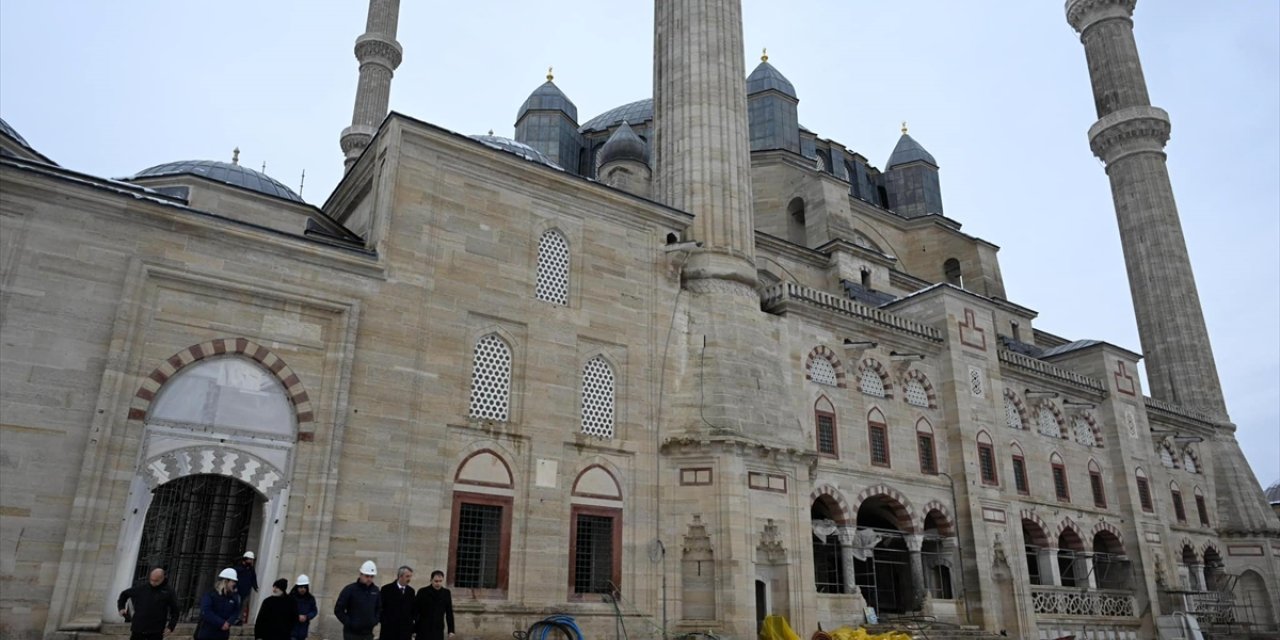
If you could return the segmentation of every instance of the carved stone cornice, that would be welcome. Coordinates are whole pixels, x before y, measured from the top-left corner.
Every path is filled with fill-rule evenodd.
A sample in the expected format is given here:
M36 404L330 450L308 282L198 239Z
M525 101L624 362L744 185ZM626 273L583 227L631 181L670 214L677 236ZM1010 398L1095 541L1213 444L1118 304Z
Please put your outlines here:
M1121 19L1130 20L1137 0L1066 0L1065 7L1067 21L1077 33L1083 34L1088 28L1099 22L1111 19Z
M383 34L377 33L367 33L358 37L355 44L354 53L360 64L375 64L384 67L393 72L402 62L403 51L399 43Z
M1167 112L1157 107L1149 106L1134 106L1121 109L1105 116L1093 124L1089 130L1090 147L1095 155L1109 165L1131 154L1152 152L1163 153L1164 146L1170 137L1171 125Z

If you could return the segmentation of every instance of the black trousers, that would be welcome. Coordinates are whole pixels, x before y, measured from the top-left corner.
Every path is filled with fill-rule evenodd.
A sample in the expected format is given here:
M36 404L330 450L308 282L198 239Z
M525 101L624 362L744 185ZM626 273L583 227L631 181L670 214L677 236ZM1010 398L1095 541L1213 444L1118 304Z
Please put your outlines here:
M164 636L164 631L156 632L145 632L133 631L131 633L130 640L163 640Z

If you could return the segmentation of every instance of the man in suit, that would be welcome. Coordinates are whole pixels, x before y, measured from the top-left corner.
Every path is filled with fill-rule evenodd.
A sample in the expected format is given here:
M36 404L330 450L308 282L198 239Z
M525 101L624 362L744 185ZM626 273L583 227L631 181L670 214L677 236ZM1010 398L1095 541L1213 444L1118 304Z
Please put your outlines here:
M415 590L409 584L413 576L413 569L408 566L400 566L397 572L396 580L383 586L381 590L382 606L380 640L410 640L414 630L414 608Z

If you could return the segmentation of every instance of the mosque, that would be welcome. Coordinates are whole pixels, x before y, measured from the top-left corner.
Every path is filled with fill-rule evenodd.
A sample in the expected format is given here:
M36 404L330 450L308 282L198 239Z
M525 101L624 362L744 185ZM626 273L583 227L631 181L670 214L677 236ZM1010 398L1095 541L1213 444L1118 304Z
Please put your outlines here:
M260 576L308 573L323 611L312 632L337 638L332 602L366 559L388 572L400 564L445 568L462 638L506 638L553 611L572 615L588 637L665 637L706 630L724 639L754 638L764 615L783 615L799 633L917 615L945 628L1024 638L1153 638L1188 612L1221 637L1275 637L1280 593L1280 524L1243 457L1225 404L1164 160L1170 118L1149 101L1131 21L1135 0L1067 0L1064 13L1084 46L1099 118L1088 136L1112 186L1142 349L1037 330L1037 314L1005 292L996 247L945 214L938 161L905 129L884 166L798 124L798 91L766 57L746 72L740 0L655 1L654 96L583 120L550 74L520 107L514 138L460 135L387 109L392 76L402 57L396 34L400 0L370 0L367 31L355 41L360 74L352 123L339 136L347 172L322 205L308 203L282 183L236 162L176 161L115 181L62 168L6 124L0 130L0 376L2 380L0 634L8 638L93 638L122 633L114 596L153 566L166 567L190 622L198 595L245 549L257 550Z

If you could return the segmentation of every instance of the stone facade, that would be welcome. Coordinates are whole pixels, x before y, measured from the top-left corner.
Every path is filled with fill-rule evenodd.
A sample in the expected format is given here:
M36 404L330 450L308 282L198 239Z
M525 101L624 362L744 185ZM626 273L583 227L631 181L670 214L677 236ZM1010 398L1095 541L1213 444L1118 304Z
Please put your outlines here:
M752 638L763 613L784 614L799 633L861 622L866 605L886 615L917 612L1029 639L1089 629L1125 638L1152 637L1159 617L1184 607L1276 626L1280 530L1221 415L1144 393L1137 375L1138 354L1100 341L1071 341L1034 329L1035 311L1007 301L994 246L938 214L899 216L873 193L881 173L858 156L795 131L796 148L749 150L745 82L725 82L722 95L696 95L741 122L731 141L681 110L691 98L667 66L707 60L672 50L658 57L658 118L629 124L658 138L652 166L654 202L647 181L612 186L589 179L591 161L560 169L398 114L386 118L321 209L197 176L152 177L130 185L65 170L0 135L0 319L3 431L0 632L7 637L71 637L119 621L113 598L151 561L179 557L159 536L174 488L202 479L244 495L242 528L223 538L214 567L254 548L262 578L309 574L323 612L312 632L337 636L331 605L363 561L447 571L463 638L501 638L557 610L572 614L589 637L613 634L620 619L633 637L710 630L727 638ZM689 162L730 177L725 192L677 187L699 173L662 170L682 139L707 143ZM698 3L719 47L741 51L737 2ZM658 16L687 16L693 3L659 3ZM622 123L582 132L591 146ZM667 206L675 191L696 196L686 207ZM662 146L672 124L690 130Z

